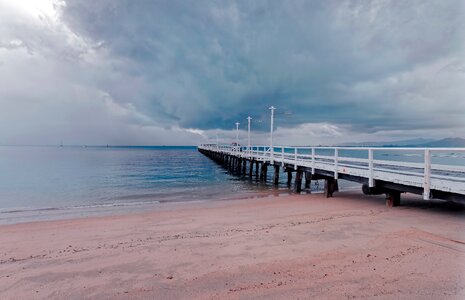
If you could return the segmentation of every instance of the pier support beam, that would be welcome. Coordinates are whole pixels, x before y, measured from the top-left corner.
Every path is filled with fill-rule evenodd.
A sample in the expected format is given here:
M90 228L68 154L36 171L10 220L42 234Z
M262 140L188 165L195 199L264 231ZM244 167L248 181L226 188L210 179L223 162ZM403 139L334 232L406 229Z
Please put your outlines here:
M236 171L238 175L241 175L242 165L242 158L237 158Z
M253 166L255 162L254 160L250 160L249 173L249 177L252 178L253 172Z
M278 186L279 184L279 176L280 166L278 165L274 165L274 175L273 182L275 186Z
M267 178L266 179L267 175L267 167L268 167L267 163L263 162L261 168L260 180L264 182L266 182Z
M386 206L389 207L395 207L400 205L400 198L401 200L400 192L398 191L390 191L386 193Z
M311 172L306 171L305 174L305 191L306 189L307 193L310 193L311 191L311 184L312 176Z
M244 158L243 160L242 171L242 175L246 176L247 172L246 170L247 166L247 159Z
M291 187L292 177L292 171L293 170L287 169L287 185L289 189Z
M303 175L303 171L301 170L297 170L296 173L296 175L294 183L294 192L296 193L300 193L301 191L302 179Z
M325 181L324 193L326 197L326 198L333 197L333 193L340 190L338 188L338 183L336 179L332 178L326 178Z
M258 181L259 178L259 174L260 162L258 161L255 162L256 166L255 171L255 176Z

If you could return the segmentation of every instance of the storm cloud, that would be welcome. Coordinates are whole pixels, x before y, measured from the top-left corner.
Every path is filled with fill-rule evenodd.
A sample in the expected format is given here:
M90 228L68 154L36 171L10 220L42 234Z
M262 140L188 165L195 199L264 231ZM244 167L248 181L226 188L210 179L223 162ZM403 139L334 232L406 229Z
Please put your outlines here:
M0 0L0 143L56 143L61 139L74 144L194 144L213 138L217 133L226 142L231 136L234 123L239 121L243 130L248 115L253 116L254 140L264 142L269 124L269 105L277 106L277 142L310 144L423 137L463 136L465 125L465 1L460 1L126 1L100 0L35 1L19 6L13 1Z

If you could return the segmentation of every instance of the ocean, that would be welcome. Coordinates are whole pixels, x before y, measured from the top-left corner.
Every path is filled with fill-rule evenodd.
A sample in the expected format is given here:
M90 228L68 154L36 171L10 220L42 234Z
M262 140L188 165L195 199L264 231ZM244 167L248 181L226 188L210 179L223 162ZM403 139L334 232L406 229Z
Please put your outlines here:
M167 202L208 201L255 197L273 189L273 195L290 193L285 184L286 177L282 172L280 186L277 190L272 185L234 176L210 159L199 153L196 147L144 147L20 146L0 146L0 224L7 224L24 222L93 216L152 210ZM377 151L375 159L404 160L415 162L422 162L422 153L388 153ZM465 165L464 153L446 153L433 156L433 163L457 165ZM344 181L340 181L340 189L360 189L359 184ZM323 182L312 181L311 192L322 192ZM366 151L356 152L352 156L366 158ZM324 150L316 154L334 155ZM273 169L269 168L269 180ZM340 155L345 156L344 150Z
M153 209L165 202L204 201L253 196L272 187L233 176L208 158L199 153L195 147L119 147L43 146L1 146L0 151L0 224L80 217Z

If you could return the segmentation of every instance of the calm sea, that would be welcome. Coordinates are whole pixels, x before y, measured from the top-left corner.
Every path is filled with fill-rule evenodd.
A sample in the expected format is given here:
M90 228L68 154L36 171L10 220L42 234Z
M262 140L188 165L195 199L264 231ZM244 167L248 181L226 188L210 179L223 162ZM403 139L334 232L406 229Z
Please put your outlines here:
M230 175L211 160L199 153L195 147L22 147L2 146L0 150L0 223L15 223L28 221L107 214L120 211L143 210L153 208L163 202L211 200L253 195L263 190L265 186L242 180Z
M270 185L261 184L256 181L235 177L206 157L199 153L195 147L24 147L0 146L0 224L110 214L114 213L155 209L166 202L203 201L249 197L254 197L265 190L273 189ZM385 153L377 151L375 159L402 160L422 162L422 153ZM433 157L433 163L465 165L464 154L446 153ZM342 189L360 188L360 185L343 181L339 184ZM323 187L322 182L312 181L312 191L321 191ZM288 192L285 184L286 176L281 176L280 194ZM355 152L355 157L366 158L366 152ZM316 154L334 155L326 152ZM269 167L270 179L272 171Z

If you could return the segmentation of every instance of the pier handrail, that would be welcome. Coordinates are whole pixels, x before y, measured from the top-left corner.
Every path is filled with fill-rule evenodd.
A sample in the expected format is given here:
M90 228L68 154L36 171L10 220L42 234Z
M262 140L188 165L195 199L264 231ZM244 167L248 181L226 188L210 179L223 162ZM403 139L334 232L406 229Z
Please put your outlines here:
M199 148L271 163L294 166L294 168L303 167L311 169L313 175L316 169L331 172L336 180L340 174L345 174L367 178L369 187L374 187L376 179L423 188L423 199L430 199L432 189L461 194L465 194L465 148L442 148L388 147L358 147L300 146L296 147L290 146L253 146L249 147L231 145L201 144ZM357 155L347 155L351 152L356 152Z

